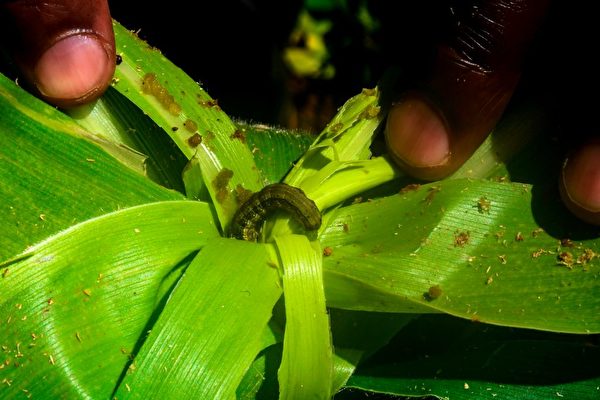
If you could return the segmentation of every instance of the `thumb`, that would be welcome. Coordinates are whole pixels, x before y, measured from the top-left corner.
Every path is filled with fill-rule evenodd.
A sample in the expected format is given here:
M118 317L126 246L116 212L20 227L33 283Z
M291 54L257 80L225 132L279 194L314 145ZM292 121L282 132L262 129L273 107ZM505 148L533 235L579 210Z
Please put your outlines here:
M434 180L448 175L457 169L480 145L499 119L513 92L519 79L521 63L526 49L532 40L547 7L547 0L484 0L471 8L469 13L458 21L455 35L449 42L439 46L432 75L422 91L409 93L392 107L388 116L386 131L386 138L390 152L395 159L409 174L422 179Z
M91 101L102 94L109 84L114 72L116 58L112 22L106 0L69 0L39 1L17 0L15 1L3 1L0 7L1 38L3 47L7 49L33 90L45 100L59 106L67 107Z

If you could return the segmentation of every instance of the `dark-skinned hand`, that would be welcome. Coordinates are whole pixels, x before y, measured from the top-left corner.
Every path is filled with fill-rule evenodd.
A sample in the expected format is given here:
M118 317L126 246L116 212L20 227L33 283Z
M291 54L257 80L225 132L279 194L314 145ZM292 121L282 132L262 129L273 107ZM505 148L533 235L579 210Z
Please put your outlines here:
M33 90L43 99L52 104L63 107L70 107L92 101L101 95L109 85L114 72L116 59L114 37L111 18L106 0L68 0L50 1L19 0L15 1L2 1L0 12L0 27L2 35L2 45L6 48Z
M386 137L390 153L402 168L415 177L428 180L440 179L455 171L476 149L499 120L520 78L522 62L548 7L548 0L481 0L469 18L460 25L453 40L439 46L432 72L423 90L408 93L391 108L387 121ZM115 48L109 8L106 0L71 0L29 1L2 1L0 8L0 22L3 44L35 92L48 103L63 107L69 107L95 100L108 87L115 68ZM600 140L596 137L589 140L571 153L565 162L559 182L564 202L575 215L587 222L600 226Z

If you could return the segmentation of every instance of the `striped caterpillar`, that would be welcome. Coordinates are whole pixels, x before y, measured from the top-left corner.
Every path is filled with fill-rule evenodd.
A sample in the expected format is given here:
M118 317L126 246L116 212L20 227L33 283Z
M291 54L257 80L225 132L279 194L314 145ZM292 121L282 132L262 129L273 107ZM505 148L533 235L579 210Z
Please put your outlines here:
M297 221L303 225L306 230L310 231L318 229L321 225L321 215L315 203L305 195L301 189L282 183L276 183L267 186L255 193L245 202L240 207L233 218L229 236L249 241L256 241L259 236L263 224L269 215L276 211L282 210L288 213Z

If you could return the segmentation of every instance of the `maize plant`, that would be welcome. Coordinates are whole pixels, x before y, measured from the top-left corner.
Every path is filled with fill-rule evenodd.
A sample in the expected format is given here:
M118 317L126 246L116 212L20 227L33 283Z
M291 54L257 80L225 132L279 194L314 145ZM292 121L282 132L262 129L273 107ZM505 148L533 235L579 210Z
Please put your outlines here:
M299 399L358 398L384 392L395 396L441 398L600 398L600 245L598 228L579 223L564 209L554 188L553 143L537 132L545 130L543 112L525 101L513 105L494 133L458 172L442 181L419 185L401 174L384 153L373 150L386 110L384 87L365 89L347 102L318 137L232 121L203 88L149 45L115 22L118 63L111 88L95 104L66 113L42 103L5 76L0 77L0 397L4 399L36 398L95 399Z

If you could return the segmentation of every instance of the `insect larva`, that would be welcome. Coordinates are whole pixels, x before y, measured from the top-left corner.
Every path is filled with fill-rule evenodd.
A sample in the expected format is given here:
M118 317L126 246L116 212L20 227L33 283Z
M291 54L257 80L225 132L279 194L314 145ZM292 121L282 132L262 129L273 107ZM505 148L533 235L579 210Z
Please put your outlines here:
M261 227L269 215L275 211L282 210L290 214L309 231L318 229L321 225L321 215L315 203L305 195L301 189L281 183L277 183L266 186L260 191L254 194L245 202L241 206L236 213L231 224L230 236L249 241L256 241L260 233Z

